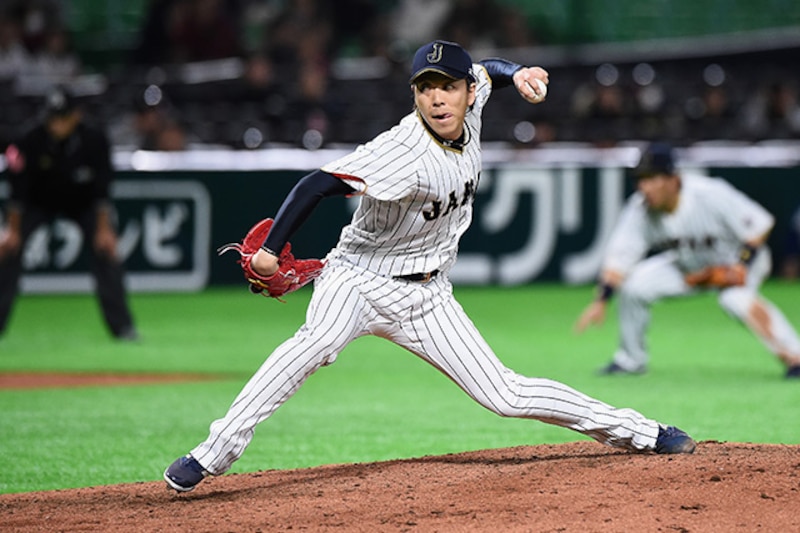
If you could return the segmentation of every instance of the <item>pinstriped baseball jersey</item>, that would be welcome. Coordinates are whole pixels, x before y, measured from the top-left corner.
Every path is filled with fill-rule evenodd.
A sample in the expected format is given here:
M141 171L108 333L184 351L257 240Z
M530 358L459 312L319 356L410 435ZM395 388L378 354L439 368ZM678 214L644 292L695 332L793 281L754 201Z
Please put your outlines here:
M669 250L675 254L677 266L686 272L694 271L710 265L733 264L738 260L742 243L760 237L772 228L775 218L760 205L721 179L696 175L682 177L680 197L677 209L671 213L649 213L641 193L635 193L628 201L610 238L603 268L626 274L652 249Z
M465 138L447 144L431 134L415 112L404 118L398 126L358 148L355 152L322 168L352 184L363 196L350 224L345 227L320 276L316 278L304 325L293 336L276 348L241 391L224 417L212 422L208 438L189 453L202 469L212 474L223 474L239 458L253 438L255 426L272 415L319 367L332 364L352 341L367 334L382 337L408 350L445 374L479 404L502 416L534 419L569 428L607 444L633 450L659 450L660 424L630 409L619 409L589 397L557 381L520 375L503 364L456 300L446 271L455 259L459 239L469 225L480 168L480 143L481 112L492 90L488 76L482 66L475 64L476 86L474 107L465 115ZM418 280L399 277L438 269L444 272ZM443 44L435 42L434 53L417 57L440 61ZM169 480L169 468L164 477L174 489L192 490Z
M349 176L357 180L348 180L363 196L350 224L344 228L334 254L379 274L391 276L448 269L455 261L459 240L471 223L473 198L478 185L481 163L480 134L482 110L491 93L491 84L484 68L477 64L472 66L477 77L475 103L466 116L464 147L444 144L433 136L423 124L423 120L415 111L404 117L398 125L358 148L352 153L323 167L324 172Z

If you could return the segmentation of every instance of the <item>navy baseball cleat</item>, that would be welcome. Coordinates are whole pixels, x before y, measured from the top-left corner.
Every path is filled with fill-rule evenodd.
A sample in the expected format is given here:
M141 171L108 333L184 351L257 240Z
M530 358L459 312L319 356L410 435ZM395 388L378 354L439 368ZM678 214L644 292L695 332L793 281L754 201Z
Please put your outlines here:
M203 468L192 456L188 454L177 459L164 471L164 478L169 487L179 492L188 492L194 489L197 484L205 478L208 474Z
M789 367L788 368L786 374L786 378L800 378L800 365L793 365Z
M660 425L657 439L654 451L659 454L674 454L685 453L689 454L694 452L696 445L695 441L685 432L673 426L666 426Z
M598 375L640 375L646 373L646 367L642 366L632 370L626 369L613 361L607 365L600 368L597 372Z

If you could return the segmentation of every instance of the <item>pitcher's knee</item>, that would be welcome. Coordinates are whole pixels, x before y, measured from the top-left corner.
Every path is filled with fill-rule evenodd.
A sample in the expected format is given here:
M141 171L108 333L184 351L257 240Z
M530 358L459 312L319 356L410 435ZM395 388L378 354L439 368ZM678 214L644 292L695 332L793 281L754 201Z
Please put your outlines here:
M518 395L514 392L511 387L503 391L496 391L496 395L473 397L477 402L485 408L494 413L502 417L509 418L517 418L524 415L524 410L522 406L522 402Z
M752 305L754 300L754 294L752 290L744 287L733 287L721 291L718 298L719 305L728 313L736 317L743 317L747 315L748 311Z
M645 304L650 303L658 297L653 289L645 284L636 282L635 280L629 280L622 284L619 290L619 297L620 301L643 303Z
M545 393L534 392L543 386L547 388L552 381L540 378L529 378L517 375L517 380L513 380L507 384L506 388L497 391L494 395L477 400L487 409L504 418L531 418L546 414L554 400Z
M518 418L522 416L522 410L515 406L510 403L504 402L500 402L490 407L491 411L500 416L506 418Z

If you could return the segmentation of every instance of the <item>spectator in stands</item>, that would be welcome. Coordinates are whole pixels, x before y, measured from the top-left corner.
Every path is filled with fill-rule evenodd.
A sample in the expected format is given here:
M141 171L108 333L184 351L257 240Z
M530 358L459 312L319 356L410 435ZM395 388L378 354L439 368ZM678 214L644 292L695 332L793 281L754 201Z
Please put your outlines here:
M615 145L617 141L632 137L633 127L633 113L631 107L632 99L626 97L622 87L616 81L607 83L595 82L592 86L586 85L578 88L573 95L572 106L572 113L578 120L582 138L591 142L599 147L607 147Z
M665 91L662 81L658 79L655 69L649 63L640 63L632 69L633 86L632 91L634 97L635 131L635 138L652 140L657 139L672 138L667 131L667 119L668 111Z
M124 148L159 151L181 151L187 149L189 135L181 123L176 113L158 86L151 85L134 99L131 111L120 115L117 120L113 122L110 128L110 137L113 145Z
M778 81L760 88L745 106L743 114L743 122L746 134L753 140L800 138L800 106L798 99L797 87L790 81Z
M17 20L8 14L0 12L0 80L9 79L14 79L30 61L30 57L21 40L21 28Z
M19 22L21 30L21 39L28 52L34 55L38 54L43 48L50 32L63 27L61 2L57 0L5 0L4 4L9 14Z
M265 29L262 47L280 71L287 71L292 74L303 65L310 63L325 64L329 63L334 29L330 13L319 3L312 0L296 0L288 5Z
M238 37L239 33L237 13L232 13L223 0L188 0L176 3L176 9L173 13L171 40L170 45L173 62L184 62L212 60L242 56L242 50Z
M439 30L453 8L454 0L399 0L390 14L390 29L392 39L412 50L439 37Z
M186 130L176 121L168 121L160 132L156 140L155 150L170 152L181 151L186 150L188 145L187 134Z
M328 72L325 66L310 61L302 66L299 73L299 89L297 93L298 99L292 104L296 108L295 112L305 118L305 130L315 130L324 136L327 132L328 126L328 113L326 102L328 79Z
M67 83L74 77L80 75L82 68L81 61L71 48L70 37L67 31L60 27L55 27L47 32L43 37L42 46L23 70L21 74L35 76L52 84Z
M248 58L244 75L244 80L249 88L258 91L263 91L269 89L276 82L274 72L274 67L271 59L262 53L254 53Z
M282 85L287 81L277 75L277 70L271 58L261 49L250 54L246 59L244 72L241 78L226 88L226 93L231 100L241 104L250 103L256 103L257 113L250 113L246 116L247 120L252 120L268 122L278 121L285 112L287 95L288 91ZM252 111L254 106L249 106Z
M690 140L729 140L737 138L739 131L736 114L727 85L717 85L715 86L706 86L701 96L690 98L685 104L684 108L686 116L688 129L687 134Z
M359 57L382 56L387 55L389 28L388 12L381 8L381 3L374 0L337 0L332 11L333 23L332 54L339 56L352 56Z
M169 62L169 29L172 10L176 0L150 0L144 19L144 22L139 32L139 42L133 54L133 63L147 65L157 65Z
M69 82L83 70L79 55L72 50L70 36L61 19L60 5L52 0L35 0L27 1L11 0L6 5L5 14L0 13L0 78L14 77L23 86L40 88Z
M298 0L291 3L265 28L261 53L268 61L277 84L271 88L280 93L280 100L286 105L283 115L275 126L295 141L300 142L305 131L313 130L318 134L325 136L329 119L327 101L330 63L335 45L333 38L334 32L333 17L326 4L312 0Z
M444 39L460 43L466 48L509 48L529 46L533 43L525 15L517 8L511 5L502 3L496 0L460 0L454 3L451 10L439 29L440 36Z
M134 55L134 61L139 64L152 65L179 63L210 60L241 56L243 52L239 39L239 15L238 3L221 0L151 0L141 31L139 44Z

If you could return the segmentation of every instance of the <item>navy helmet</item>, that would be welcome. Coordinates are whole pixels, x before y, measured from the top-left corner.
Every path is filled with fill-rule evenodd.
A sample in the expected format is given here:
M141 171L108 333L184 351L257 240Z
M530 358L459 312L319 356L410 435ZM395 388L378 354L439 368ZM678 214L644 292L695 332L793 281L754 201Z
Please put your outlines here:
M656 142L649 145L642 153L641 159L636 167L632 170L632 176L636 179L646 178L661 174L672 175L675 171L675 165L672 147L667 143Z
M55 86L46 93L43 106L43 114L46 119L68 115L78 107L75 99L71 93L64 86Z

